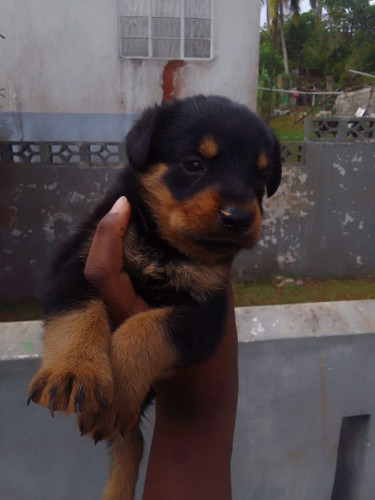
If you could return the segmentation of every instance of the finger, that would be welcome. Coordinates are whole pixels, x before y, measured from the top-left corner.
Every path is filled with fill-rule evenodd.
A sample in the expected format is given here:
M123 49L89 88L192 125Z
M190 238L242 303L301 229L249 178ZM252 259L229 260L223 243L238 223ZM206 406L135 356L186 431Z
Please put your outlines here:
M101 292L112 320L115 324L119 324L132 315L148 310L149 308L148 304L139 296L135 292L128 274L124 272L107 280L103 285Z
M131 315L148 309L148 304L135 293L130 279L127 273L123 271L123 252L124 238L130 218L130 205L125 197L121 197L116 202L108 214L99 222L89 253L85 267L84 274L86 278L101 294L107 306L112 320L116 323L120 323Z
M130 217L130 205L125 197L121 197L116 202L109 213L105 215L98 225L89 252L84 271L85 278L99 289L103 283L108 277L121 272L123 265L123 238L126 232Z

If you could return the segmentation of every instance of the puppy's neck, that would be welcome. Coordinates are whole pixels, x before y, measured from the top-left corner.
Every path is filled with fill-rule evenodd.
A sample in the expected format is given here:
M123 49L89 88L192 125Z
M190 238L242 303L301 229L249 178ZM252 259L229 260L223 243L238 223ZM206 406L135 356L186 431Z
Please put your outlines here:
M165 242L160 246L153 245L149 235L140 232L133 220L128 229L124 244L124 268L133 275L141 276L144 282L151 281L155 287L174 289L178 292L183 292L187 293L196 300L205 300L213 294L224 290L230 277L230 263L226 262L209 265L189 259L179 252L171 248Z

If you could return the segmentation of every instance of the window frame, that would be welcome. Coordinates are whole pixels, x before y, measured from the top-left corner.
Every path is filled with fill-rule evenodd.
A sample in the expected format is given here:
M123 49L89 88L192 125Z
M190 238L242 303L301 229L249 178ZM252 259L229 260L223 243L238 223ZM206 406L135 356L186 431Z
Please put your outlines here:
M158 17L152 15L152 0L147 0L148 4L148 14L147 18L148 22L147 31L147 37L133 37L147 40L147 45L148 55L124 55L122 49L122 40L131 38L122 35L121 19L125 17L133 17L121 15L121 7L126 0L117 0L118 39L119 58L126 60L170 60L193 61L209 61L213 59L213 41L214 5L214 0L208 0L210 4L210 18L193 18L199 20L205 20L210 21L210 32L209 39L205 38L201 38L185 39L185 1L189 0L178 0L181 4L180 12L180 16L175 18L180 20L180 38L170 38L154 37L152 31L152 21ZM153 56L153 39L179 40L180 44L179 57L169 56ZM209 42L209 56L205 56L201 57L197 56L185 56L185 44L186 40L201 40ZM145 16L132 16L135 17L147 17Z

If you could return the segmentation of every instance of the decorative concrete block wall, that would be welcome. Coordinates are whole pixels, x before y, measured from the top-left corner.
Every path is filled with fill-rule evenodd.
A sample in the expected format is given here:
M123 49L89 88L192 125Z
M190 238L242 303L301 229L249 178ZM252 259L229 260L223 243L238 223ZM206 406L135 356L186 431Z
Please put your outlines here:
M279 274L297 277L353 277L373 275L375 267L375 253L372 246L375 233L375 158L374 140L375 119L329 119L308 120L305 142L283 144L282 154L284 162L283 181L276 195L264 202L265 211L261 241L254 250L242 253L235 261L233 273L235 279L242 280L257 274ZM59 244L70 235L115 180L119 170L126 160L123 142L57 142L30 142L0 142L0 257L1 263L0 298L7 298L36 295L48 261Z

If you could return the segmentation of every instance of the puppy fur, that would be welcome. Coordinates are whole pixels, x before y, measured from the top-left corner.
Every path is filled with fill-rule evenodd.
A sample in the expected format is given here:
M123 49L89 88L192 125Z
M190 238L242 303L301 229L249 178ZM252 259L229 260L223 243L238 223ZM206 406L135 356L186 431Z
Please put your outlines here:
M232 260L239 251L256 245L261 233L262 201L264 195L273 196L281 181L281 161L279 144L270 130L256 115L243 106L223 97L198 95L147 109L130 131L126 139L128 163L101 204L54 258L47 280L43 303L45 314L44 352L40 368L30 383L28 399L47 407L53 416L54 411L77 412L81 432L92 436L94 440L109 439L113 467L103 497L107 500L129 500L133 498L142 451L142 438L139 428L142 413L152 399L152 387L155 381L177 368L201 363L213 354L222 334L226 307L226 293ZM84 277L83 270L92 238L98 223L119 197L125 195L133 208L124 245L124 268L130 276L135 290L151 307L148 311L136 314L115 328L111 325L104 305L95 289Z

